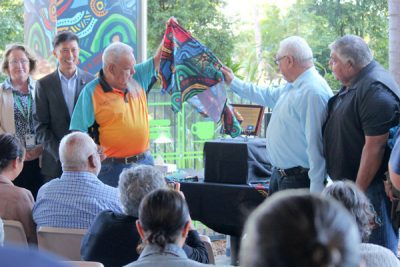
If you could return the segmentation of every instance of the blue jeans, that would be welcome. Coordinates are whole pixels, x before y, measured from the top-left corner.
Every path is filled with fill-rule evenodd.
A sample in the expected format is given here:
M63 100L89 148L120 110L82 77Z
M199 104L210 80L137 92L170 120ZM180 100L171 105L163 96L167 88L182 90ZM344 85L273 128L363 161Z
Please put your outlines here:
M279 172L277 168L273 168L272 174L270 179L269 194L270 195L278 191L289 189L307 188L307 190L310 186L310 181L307 173L292 175L282 177Z
M394 229L390 219L391 203L385 193L384 188L383 180L379 179L375 179L369 186L366 194L374 208L376 212L377 216L375 221L380 224L372 232L368 242L371 243L383 246L393 251L397 256L398 236L398 231Z
M111 186L116 187L118 186L119 176L123 169L128 168L136 164L150 165L154 165L154 160L150 152L148 151L147 151L144 158L140 160L133 164L127 164L123 163L115 162L106 163L102 164L101 170L98 176L99 180L100 180L104 183Z

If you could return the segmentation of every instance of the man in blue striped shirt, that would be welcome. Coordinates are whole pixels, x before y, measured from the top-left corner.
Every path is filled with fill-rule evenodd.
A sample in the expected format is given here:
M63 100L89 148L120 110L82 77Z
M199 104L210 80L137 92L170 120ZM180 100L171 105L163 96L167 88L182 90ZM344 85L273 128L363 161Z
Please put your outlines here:
M310 47L304 39L293 35L281 41L275 61L287 83L281 87L276 88L263 86L258 86L244 82L234 76L233 72L227 66L221 69L225 77L225 81L235 93L256 103L273 109L267 132L267 148L271 163L274 167L271 178L269 194L285 189L294 188L308 188L313 192L319 192L323 190L326 177L326 166L323 154L322 135L322 127L327 113L326 108L328 100L332 95L332 91L326 82L319 74L313 65L313 55Z
M87 229L91 223L99 212L106 210L112 210L116 212L122 212L117 189L104 184L96 177L101 169L101 153L94 142L87 134L79 132L75 132L65 136L61 141L60 145L59 154L62 165L63 172L60 178L54 179L50 181L41 187L38 193L36 202L33 208L33 218L38 227L43 226Z

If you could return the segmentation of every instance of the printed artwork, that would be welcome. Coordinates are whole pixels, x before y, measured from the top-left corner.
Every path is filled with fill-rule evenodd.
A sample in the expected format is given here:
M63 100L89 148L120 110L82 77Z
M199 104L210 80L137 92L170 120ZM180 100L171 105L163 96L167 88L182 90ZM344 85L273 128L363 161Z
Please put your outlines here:
M240 123L233 114L231 109L227 104L227 99L224 86L223 75L220 69L222 65L212 52L193 37L176 22L172 21L168 26L165 33L163 42L160 67L160 74L163 90L172 96L171 102L173 111L177 112L181 110L182 106L185 101L195 107L197 111L217 122L223 117L224 127L225 132L233 137L237 137L241 132Z
M135 54L135 58L139 57L138 53L142 44L139 42L142 38L138 35L140 22L143 17L140 15L141 9L141 0L81 0L77 1L71 0L24 0L25 18L25 43L35 52L39 59L39 75L43 76L55 69L56 60L52 55L52 41L57 31L71 31L78 35L80 39L80 62L79 66L90 73L96 73L100 70L102 62L102 52L107 45L114 41L121 41L133 47Z

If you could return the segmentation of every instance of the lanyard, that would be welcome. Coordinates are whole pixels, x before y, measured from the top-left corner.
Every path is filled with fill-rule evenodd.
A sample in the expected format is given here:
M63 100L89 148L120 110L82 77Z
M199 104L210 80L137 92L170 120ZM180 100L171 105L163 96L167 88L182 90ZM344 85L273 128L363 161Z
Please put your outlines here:
M30 93L29 92L27 106L27 111L26 113L23 107L21 102L20 97L16 92L13 92L13 94L15 101L17 107L20 112L24 118L27 122L28 123L28 127L30 127L30 120L32 101L32 97Z

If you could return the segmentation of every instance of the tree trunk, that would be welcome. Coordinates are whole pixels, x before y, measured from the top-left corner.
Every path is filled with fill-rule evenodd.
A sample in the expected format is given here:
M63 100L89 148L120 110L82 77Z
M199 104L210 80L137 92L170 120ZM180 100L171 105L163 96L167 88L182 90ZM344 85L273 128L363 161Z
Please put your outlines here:
M252 1L253 6L254 24L255 44L256 45L255 50L256 48L256 60L258 65L257 70L256 80L258 84L259 79L264 75L264 73L266 66L266 62L264 61L263 54L263 50L262 37L259 20L260 19L259 14L259 5L258 1L254 0L255 1Z
M389 69L399 85L400 85L400 27L400 0L388 0L389 6L389 64Z

